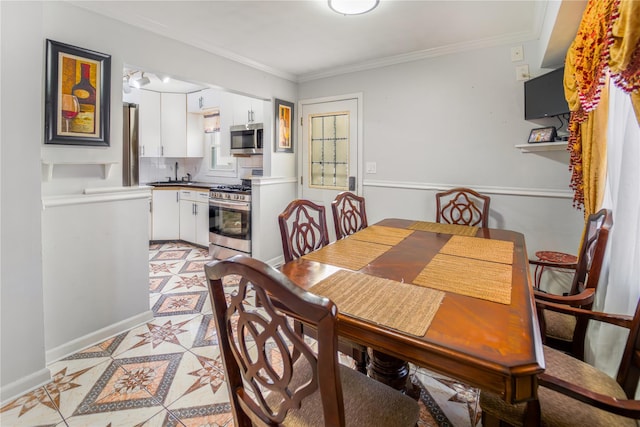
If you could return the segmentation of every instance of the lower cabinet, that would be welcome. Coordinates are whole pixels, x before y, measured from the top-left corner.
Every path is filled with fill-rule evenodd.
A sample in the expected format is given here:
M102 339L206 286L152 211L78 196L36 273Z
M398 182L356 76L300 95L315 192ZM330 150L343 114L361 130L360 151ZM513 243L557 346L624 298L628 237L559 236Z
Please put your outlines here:
M180 235L180 194L178 189L175 188L171 189L154 189L152 193L152 240L177 240Z
M202 246L208 246L209 240L209 206L208 201L209 195L209 191L185 190L180 190L179 239Z

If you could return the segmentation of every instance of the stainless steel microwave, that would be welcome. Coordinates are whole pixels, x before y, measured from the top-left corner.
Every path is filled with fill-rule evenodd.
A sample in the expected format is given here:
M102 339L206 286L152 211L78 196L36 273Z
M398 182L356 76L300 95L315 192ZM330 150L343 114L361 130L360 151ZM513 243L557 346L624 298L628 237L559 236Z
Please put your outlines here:
M230 150L231 154L263 154L263 123L249 123L251 124L244 125L232 126L230 129Z

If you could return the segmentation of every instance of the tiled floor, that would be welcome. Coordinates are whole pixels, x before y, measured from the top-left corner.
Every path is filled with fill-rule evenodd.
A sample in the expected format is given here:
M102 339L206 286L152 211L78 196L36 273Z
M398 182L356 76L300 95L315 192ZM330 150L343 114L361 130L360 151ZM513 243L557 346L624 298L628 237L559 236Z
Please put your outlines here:
M219 355L204 273L202 267L208 260L207 250L179 242L150 246L150 304L155 314L154 320L50 365L53 381L4 405L0 410L0 426L94 426L106 427L127 426L233 426L222 364ZM420 369L414 369L414 375L422 385L420 426L471 426L480 424L477 390ZM236 283L227 283L231 291Z

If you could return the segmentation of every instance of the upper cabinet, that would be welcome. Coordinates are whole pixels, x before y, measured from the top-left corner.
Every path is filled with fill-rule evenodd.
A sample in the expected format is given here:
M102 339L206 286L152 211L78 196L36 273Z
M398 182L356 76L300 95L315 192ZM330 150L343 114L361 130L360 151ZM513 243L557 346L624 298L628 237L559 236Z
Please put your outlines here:
M187 157L187 132L186 95L175 93L161 93L161 134L162 156L167 157Z
M156 92L140 90L139 121L139 148L140 156L145 157L157 157L161 156L161 127L160 93Z
M259 123L263 122L263 101L254 98L238 95L233 95L233 125L239 125L253 123Z
M140 152L142 157L169 157L178 158L203 156L203 130L197 126L197 118L188 117L187 110L187 95L176 93L161 93L150 91L140 90L139 127Z

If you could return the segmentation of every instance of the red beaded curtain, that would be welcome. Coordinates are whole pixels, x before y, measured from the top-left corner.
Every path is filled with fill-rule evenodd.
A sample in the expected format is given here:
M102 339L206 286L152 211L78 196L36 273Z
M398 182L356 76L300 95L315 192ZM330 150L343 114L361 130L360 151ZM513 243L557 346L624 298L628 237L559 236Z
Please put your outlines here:
M602 202L606 172L606 137L608 113L608 79L631 95L638 123L640 123L640 0L588 0L578 32L566 56L564 81L565 93L571 112L569 127L570 136L568 146L570 153L571 187L574 191L574 207L584 208L585 217L598 210Z

